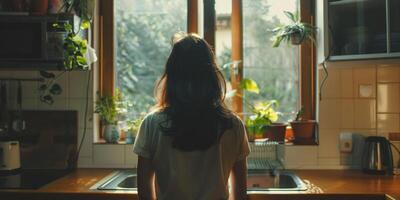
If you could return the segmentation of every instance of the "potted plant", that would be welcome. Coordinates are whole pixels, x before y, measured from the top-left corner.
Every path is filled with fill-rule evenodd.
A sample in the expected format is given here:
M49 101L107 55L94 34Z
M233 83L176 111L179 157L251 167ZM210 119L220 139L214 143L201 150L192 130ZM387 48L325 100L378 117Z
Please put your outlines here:
M293 45L297 45L301 44L304 40L309 39L313 42L315 42L315 36L317 29L316 27L310 24L306 23L300 21L298 14L292 13L288 11L284 11L284 14L290 19L291 23L287 25L283 25L276 28L272 30L275 36L273 38L273 47L279 47L282 41L286 41L287 43L291 42Z
M283 123L275 123L278 119L280 113L274 110L278 106L278 102L275 100L265 101L254 105L250 103L244 98L243 99L244 103L251 109L252 115L247 118L245 122L248 134L249 140L251 141L255 139L263 138L267 138L273 141L284 142L285 138L286 128L287 125ZM259 94L259 88L257 84L254 80L250 79L243 79L240 84L240 88L248 92Z
M99 98L96 102L95 113L99 114L102 124L102 135L104 139L105 139L107 143L115 143L119 140L120 136L120 133L118 123L119 114L122 112L123 108L121 108L121 102L122 98L120 92L116 90L115 95L106 95L100 96L99 94Z
M73 14L79 16L79 29L75 30L71 23L57 24L53 24L53 26L58 27L64 28L67 34L64 40L64 68L67 70L72 70L77 69L84 70L88 70L91 63L97 61L97 57L95 51L92 47L88 45L87 39L81 37L81 32L89 29L91 25L94 9L94 0L63 0L63 4L59 10L59 12L66 14Z
M316 128L317 122L314 120L308 120L303 118L304 111L304 107L300 107L302 108L297 112L295 120L291 121L290 123L293 131L294 139L294 143L296 143L313 142L315 138L314 137L314 133Z
M144 117L144 115L139 115L141 116L133 120L128 121L127 124L127 129L128 127L126 134L125 140L127 144L133 144L135 140L135 138L139 130L140 126L141 123Z
M277 101L271 100L272 101L267 101L259 103L254 106L250 105L253 114L246 119L245 123L248 130L249 137L252 141L252 139L267 138L272 141L284 142L286 129L287 124L281 123L274 123L278 120L279 112L275 111L274 107L277 106Z

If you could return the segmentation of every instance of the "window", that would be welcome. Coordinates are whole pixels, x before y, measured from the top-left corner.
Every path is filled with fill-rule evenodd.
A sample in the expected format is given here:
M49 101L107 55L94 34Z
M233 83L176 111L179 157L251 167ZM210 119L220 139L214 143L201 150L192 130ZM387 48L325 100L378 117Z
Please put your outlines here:
M116 50L115 87L119 89L125 98L129 102L128 109L128 118L134 118L141 113L146 113L155 102L153 93L154 85L163 72L165 66L165 62L170 52L171 46L171 36L178 31L186 31L187 17L187 13L186 9L181 9L187 7L187 0L119 0L115 2L115 48Z
M251 78L257 81L261 89L261 96L246 94L246 98L253 102L260 100L277 99L280 103L279 111L283 113L280 121L286 121L293 118L293 114L301 105L305 107L305 117L309 119L315 119L315 71L314 50L312 45L308 42L296 47L282 45L278 48L272 48L270 39L272 35L269 31L278 24L288 22L282 12L286 10L294 12L299 10L302 21L313 23L312 8L312 0L143 0L121 0L115 1L101 0L100 30L102 34L100 40L102 52L100 67L100 85L102 93L112 93L116 87L129 99L131 119L142 112L146 112L154 104L153 93L154 84L162 72L171 47L170 40L172 34L178 31L200 32L215 48L218 62L221 66L231 61L239 61L236 81L231 75L232 71L224 71L230 87L237 88L238 82L243 78ZM233 99L232 108L239 112L245 112L241 98Z
M260 94L245 93L245 97L249 102L253 104L260 101L271 100L276 100L279 104L277 110L282 114L279 118L279 122L286 122L293 120L294 116L300 105L299 98L299 46L291 46L284 44L277 48L272 48L272 41L273 33L270 31L279 25L289 23L289 19L284 15L283 11L297 12L299 3L298 0L270 0L266 1L258 0L242 0L243 26L243 74L244 78L250 78L254 80L259 84L260 90Z

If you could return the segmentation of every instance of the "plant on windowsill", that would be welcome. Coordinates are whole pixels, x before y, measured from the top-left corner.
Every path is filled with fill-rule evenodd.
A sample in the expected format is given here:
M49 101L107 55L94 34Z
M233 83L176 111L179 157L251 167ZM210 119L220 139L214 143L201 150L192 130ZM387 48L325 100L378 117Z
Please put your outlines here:
M140 126L141 123L144 118L144 115L140 115L139 117L133 120L131 120L127 121L127 126L128 128L126 134L125 140L127 144L133 144L135 140L135 138L139 130Z
M292 45L300 45L304 40L308 39L315 43L315 37L317 29L316 27L310 24L306 23L300 21L299 16L297 13L293 13L288 11L284 11L284 14L290 19L291 23L286 25L282 25L272 30L274 34L273 41L273 47L279 47L282 41L286 41L287 43L291 42Z
M278 106L278 102L275 100L271 100L257 103L256 105L251 104L243 97L243 101L250 110L252 114L246 119L245 123L248 135L249 141L254 141L254 139L268 138L269 140L284 143L286 130L286 124L282 123L276 123L279 117L280 113L276 111L276 107ZM259 88L257 84L254 80L250 79L243 79L240 84L240 88L245 91L257 94L259 94ZM234 95L238 95L236 91Z
M118 124L119 115L124 112L122 97L121 93L117 90L114 95L102 95L102 96L98 94L98 99L96 102L95 111L99 116L101 120L102 126L102 135L104 139L105 139L107 143L117 143L120 137L120 132Z
M314 143L314 134L316 129L317 123L315 120L308 120L304 118L304 107L302 106L300 110L297 112L296 117L293 121L290 122L293 132L294 137L294 141L292 141L296 144L308 143Z

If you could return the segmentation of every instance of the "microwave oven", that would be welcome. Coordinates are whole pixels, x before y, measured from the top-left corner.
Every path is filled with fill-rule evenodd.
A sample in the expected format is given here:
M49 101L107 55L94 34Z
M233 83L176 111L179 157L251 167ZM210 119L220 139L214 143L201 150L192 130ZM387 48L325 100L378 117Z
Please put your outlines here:
M70 23L76 31L75 17L71 15L63 16L59 15L43 16L11 16L0 15L0 69L27 69L63 69L63 58L64 40L67 34L63 26L54 26L54 24L61 24Z

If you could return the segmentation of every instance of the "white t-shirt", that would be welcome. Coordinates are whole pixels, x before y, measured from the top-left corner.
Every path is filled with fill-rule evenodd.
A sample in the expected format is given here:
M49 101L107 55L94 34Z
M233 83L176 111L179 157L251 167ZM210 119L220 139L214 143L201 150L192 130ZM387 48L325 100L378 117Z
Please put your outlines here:
M145 117L140 127L134 146L133 151L140 156L151 159L155 168L157 199L162 200L224 200L229 198L228 183L229 175L235 162L246 158L250 151L248 141L242 121L237 117L233 115L233 126L222 135L220 142L203 151L184 152L172 147L172 138L163 134L160 129L159 123L166 120L166 114L159 112L154 112Z

